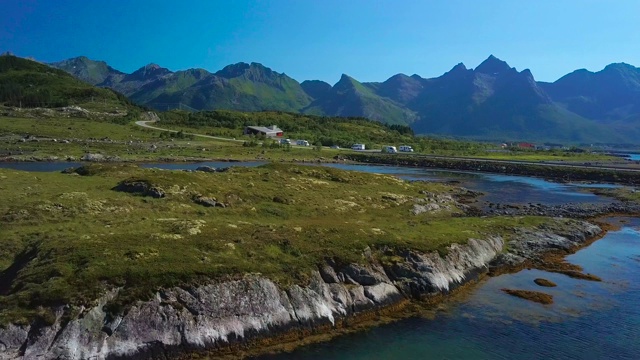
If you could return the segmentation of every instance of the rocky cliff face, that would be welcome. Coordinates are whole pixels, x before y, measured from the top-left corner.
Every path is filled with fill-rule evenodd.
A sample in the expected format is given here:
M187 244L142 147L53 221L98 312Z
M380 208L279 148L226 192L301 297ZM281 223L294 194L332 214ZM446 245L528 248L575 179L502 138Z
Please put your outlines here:
M353 264L340 266L330 262L313 273L308 284L282 288L260 275L246 275L242 279L197 287L167 289L156 293L153 299L137 303L124 314L112 317L103 310L104 305L117 295L117 290L107 294L93 307L79 310L79 315L69 318L70 308L58 308L56 321L51 325L34 323L28 326L8 325L0 330L0 359L78 359L165 358L180 352L202 349L217 349L290 334L306 334L338 327L342 321L373 311L401 304L410 299L444 294L486 272L490 262L500 256L505 241L499 236L482 240L470 239L467 244L450 246L442 257L438 252L424 253L405 251L383 250L394 261L377 262L368 249L364 254L368 265ZM520 232L526 236L512 238L508 246L518 252L509 258L509 262L520 261L552 248L570 248L601 231L598 227L585 222L575 221L558 235L556 229Z

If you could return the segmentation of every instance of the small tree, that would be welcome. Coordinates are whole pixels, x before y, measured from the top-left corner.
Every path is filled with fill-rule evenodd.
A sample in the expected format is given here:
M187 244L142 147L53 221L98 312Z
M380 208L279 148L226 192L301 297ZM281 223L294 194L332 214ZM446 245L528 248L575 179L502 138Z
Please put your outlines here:
M322 149L322 142L318 141L314 144L314 151L320 152Z

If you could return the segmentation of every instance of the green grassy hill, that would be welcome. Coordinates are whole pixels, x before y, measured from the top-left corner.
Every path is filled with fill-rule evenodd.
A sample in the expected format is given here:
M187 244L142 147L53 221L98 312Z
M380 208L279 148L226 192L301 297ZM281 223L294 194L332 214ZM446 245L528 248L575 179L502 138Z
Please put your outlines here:
M133 103L124 96L111 90L94 87L77 79L65 72L34 61L8 55L0 56L0 104L16 107L61 107L73 105L77 105L87 108L112 109L122 109L134 107Z
M210 134L240 137L246 126L265 126L276 125L283 129L286 137L294 139L305 139L313 143L320 143L326 146L337 145L344 147L349 147L355 143L375 144L390 143L400 141L411 142L414 138L410 127L397 125L388 125L362 118L353 117L349 118L333 117L325 117L282 112L242 112L223 110L216 111L191 113L183 111L173 111L160 114L162 126L183 126L197 128Z
M546 220L538 218L491 218L455 217L461 212L450 196L461 190L442 184L403 181L391 176L343 171L333 168L278 164L271 164L256 168L233 168L223 173L168 171L138 168L134 165L91 165L78 170L79 176L57 173L39 173L35 180L33 173L0 169L0 213L3 223L0 269L8 269L0 279L0 325L10 321L25 323L35 318L46 320L52 317L50 308L66 304L85 305L93 302L108 289L119 287L118 297L106 306L115 312L133 301L147 299L157 290L166 287L204 283L239 275L258 272L282 284L303 283L311 272L330 257L340 263L363 262L362 251L369 246L377 257L385 247L424 251L441 250L452 243L464 243L470 238L482 238L492 234L511 234L514 226L535 226ZM115 190L119 182L134 180L150 183L166 192L165 198L154 198ZM412 206L422 193L442 194L447 207L417 216L411 215ZM226 207L205 207L193 201L201 196L214 197Z

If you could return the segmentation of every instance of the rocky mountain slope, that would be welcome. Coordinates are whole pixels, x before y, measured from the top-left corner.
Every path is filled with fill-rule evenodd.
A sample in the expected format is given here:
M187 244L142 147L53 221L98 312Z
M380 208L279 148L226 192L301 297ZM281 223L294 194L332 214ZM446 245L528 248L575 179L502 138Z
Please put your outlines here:
M492 55L474 69L469 69L462 63L440 77L426 79L416 75L397 74L383 82L360 82L345 74L333 85L317 80L298 82L283 73L278 73L258 63L230 65L215 73L200 69L172 72L157 65L148 65L131 74L124 74L111 68L103 62L95 62L83 57L52 64L91 84L112 88L125 94L138 103L159 109L182 108L199 110L230 109L251 111L260 110L275 110L334 116L361 116L388 123L410 125L416 133L469 137L480 139L523 140L538 140L562 142L638 142L640 118L640 69L626 64L613 64L596 73L580 69L552 83L537 82L529 69L519 71Z

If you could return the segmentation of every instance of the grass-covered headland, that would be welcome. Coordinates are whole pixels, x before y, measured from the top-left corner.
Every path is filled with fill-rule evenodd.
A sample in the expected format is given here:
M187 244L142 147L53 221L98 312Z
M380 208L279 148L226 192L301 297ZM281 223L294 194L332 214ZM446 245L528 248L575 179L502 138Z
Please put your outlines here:
M260 273L282 284L304 283L311 270L331 258L339 263L364 262L363 250L368 247L381 257L384 248L443 251L447 245L493 234L508 234L514 226L534 226L544 222L544 218L520 217L475 218L462 216L461 206L452 197L462 190L442 184L409 183L390 176L350 172L330 168L272 164L256 168L234 168L221 172L192 172L143 169L133 165L90 165L71 173L32 173L0 169L0 210L2 246L0 254L0 322L14 321L23 322L36 318L51 319L49 308L58 305L91 303L109 288L122 287L119 297L107 306L117 312L133 300L147 298L158 288L184 284L205 283L249 273Z
M240 135L245 125L280 125L291 139L304 138L315 144L349 146L353 143L365 143L369 149L389 145L413 145L417 152L448 155L491 156L493 145L413 136L410 128L354 118L328 118L277 112L248 113L220 111L196 113L172 112L161 114L157 127L174 129L176 134L136 126L133 121L156 117L116 93L87 85L62 72L34 62L9 56L0 58L0 160L79 160L87 154L113 163L87 165L67 173L32 173L0 169L0 325L9 322L28 323L36 319L52 322L52 307L67 305L91 305L109 289L119 288L118 296L106 305L110 312L120 312L135 300L148 298L159 288L219 281L257 272L283 285L306 282L311 271L330 259L338 264L366 262L363 253L368 247L377 261L396 261L384 249L444 252L449 244L495 235L511 236L514 227L533 227L549 221L540 217L470 217L456 200L465 190L442 184L403 181L391 176L342 171L337 169L273 163L256 168L232 168L226 171L191 172L144 169L120 161L162 161L222 159L236 160L291 161L342 159L352 150L284 146ZM186 132L239 138L243 141L185 136ZM368 162L379 155L363 155ZM563 158L574 154L557 154Z

